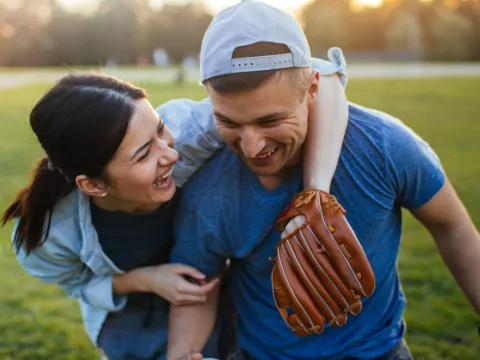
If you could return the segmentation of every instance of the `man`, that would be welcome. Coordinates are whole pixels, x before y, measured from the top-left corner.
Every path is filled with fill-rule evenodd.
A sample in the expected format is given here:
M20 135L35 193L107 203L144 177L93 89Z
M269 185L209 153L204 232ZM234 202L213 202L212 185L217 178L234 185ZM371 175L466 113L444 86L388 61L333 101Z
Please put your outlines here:
M273 300L271 282L272 264L267 260L275 255L275 247L281 236L271 227L295 194L301 190L301 149L307 134L307 117L319 87L319 75L311 69L308 43L299 25L288 15L261 2L245 1L218 14L207 31L202 46L202 80L208 91L220 134L228 145L197 173L183 193L177 227L177 241L170 260L196 266L210 278L221 275L226 259L231 259L230 288L238 314L238 341L235 359L412 359L404 339L405 327L402 316L406 304L395 267L401 235L401 208L409 209L431 233L445 262L475 309L480 313L480 238L467 213L444 174L439 160L430 147L401 122L383 113L352 104L349 110L349 122L338 166L332 183L331 192L336 195L347 212L347 219L359 238L375 274L376 288L372 296L363 301L363 311L339 328L327 327L321 335L296 336L283 321ZM171 308L168 359L182 359L202 347L213 324L218 292L214 292L203 305ZM189 359L202 358L198 353Z

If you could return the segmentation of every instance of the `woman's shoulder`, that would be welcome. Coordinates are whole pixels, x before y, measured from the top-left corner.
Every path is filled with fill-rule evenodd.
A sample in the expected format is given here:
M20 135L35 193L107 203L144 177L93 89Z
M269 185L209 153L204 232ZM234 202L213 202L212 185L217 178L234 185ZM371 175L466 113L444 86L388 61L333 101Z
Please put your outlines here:
M53 210L51 223L51 227L57 226L61 226L65 223L73 223L81 221L82 215L84 215L86 211L89 211L89 206L88 197L82 193L79 189L75 189L64 197L55 205Z
M48 225L49 218L45 218L45 234L47 235L43 244L49 247L70 249L70 251L77 252L81 249L85 232L84 229L91 221L88 197L79 190L77 188L61 199L55 206L53 210L49 228ZM48 233L46 232L48 228Z
M88 203L88 197L84 196L79 190L75 190L60 200L55 206L52 213L50 224L48 216L45 220L43 241L28 257L23 248L19 249L17 257L23 265L33 264L40 259L54 259L79 258L85 238L84 224L81 224L82 218L81 213L90 210L85 208ZM18 222L18 220L12 232L12 242L15 236Z

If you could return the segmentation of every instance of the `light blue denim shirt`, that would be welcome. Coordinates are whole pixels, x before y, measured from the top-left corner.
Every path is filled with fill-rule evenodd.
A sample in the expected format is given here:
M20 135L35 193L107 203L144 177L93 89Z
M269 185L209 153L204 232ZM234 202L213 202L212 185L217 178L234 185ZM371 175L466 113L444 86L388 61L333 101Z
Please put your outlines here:
M109 312L122 310L126 303L126 296L114 296L112 290L113 275L123 273L102 251L91 217L89 198L79 190L74 190L54 207L49 235L45 242L27 256L24 249L20 249L17 258L20 264L26 272L46 283L57 284L66 291L70 298L78 298L87 333L95 346L97 346L97 338ZM172 133L175 140L175 147L181 156L175 166L173 175L177 185L181 187L215 152L225 145L217 132L209 99L198 102L186 99L176 99L161 105L157 110ZM313 67L323 75L338 73L344 86L346 85L345 64L341 51L334 47L328 54L330 61L313 59ZM12 237L16 230L16 224Z

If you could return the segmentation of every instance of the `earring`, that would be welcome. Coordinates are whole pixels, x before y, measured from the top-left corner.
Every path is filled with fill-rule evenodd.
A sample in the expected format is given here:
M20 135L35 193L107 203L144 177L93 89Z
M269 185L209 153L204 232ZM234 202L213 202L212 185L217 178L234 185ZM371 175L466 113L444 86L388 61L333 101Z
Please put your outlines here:
M107 193L109 192L105 191L101 194L101 197L103 197L107 196Z

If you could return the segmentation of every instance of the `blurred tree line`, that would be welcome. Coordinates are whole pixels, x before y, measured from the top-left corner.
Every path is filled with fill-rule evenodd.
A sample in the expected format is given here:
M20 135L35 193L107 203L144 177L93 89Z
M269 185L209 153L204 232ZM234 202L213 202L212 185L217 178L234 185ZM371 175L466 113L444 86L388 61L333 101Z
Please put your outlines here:
M151 63L154 50L162 47L173 62L178 62L188 56L198 56L202 38L212 18L203 5L197 2L180 5L166 5L159 10L151 9L148 0L100 0L96 9L88 13L70 12L61 7L55 0L0 0L0 66L29 66L106 64L112 58L118 64ZM480 60L480 0L384 0L383 7L355 9L350 0L314 0L302 9L300 18L314 53L324 51L331 46L340 46L346 53L406 53L423 60Z
M480 0L384 0L382 7L357 9L351 6L350 0L315 0L304 8L302 12L304 28L313 50L324 50L331 46L339 46L348 53L362 52L404 54L420 60L468 61L480 61Z

